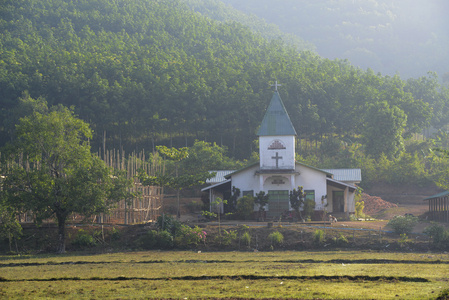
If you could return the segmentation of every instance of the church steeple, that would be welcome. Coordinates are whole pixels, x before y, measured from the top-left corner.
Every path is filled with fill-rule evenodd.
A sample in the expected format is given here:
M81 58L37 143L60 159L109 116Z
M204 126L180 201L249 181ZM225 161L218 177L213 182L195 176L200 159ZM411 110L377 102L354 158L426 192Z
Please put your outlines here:
M292 135L296 136L296 132L293 126L285 108L279 94L277 90L276 90L273 95L264 117L262 121L261 125L257 134L259 136L264 136L287 135Z
M295 167L295 140L296 132L293 126L277 90L276 88L257 134L259 137L259 147L260 167L261 171L276 170L293 170Z

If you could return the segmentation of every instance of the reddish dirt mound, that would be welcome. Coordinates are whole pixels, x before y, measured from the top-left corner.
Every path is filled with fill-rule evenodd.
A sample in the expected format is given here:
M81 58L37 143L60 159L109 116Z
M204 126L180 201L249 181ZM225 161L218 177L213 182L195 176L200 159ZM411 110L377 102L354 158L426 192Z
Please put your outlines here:
M369 194L363 193L362 194L362 201L364 201L364 208L363 212L368 215L374 215L382 210L394 207L398 207L398 205L389 202L384 200L379 197L375 196L370 196Z

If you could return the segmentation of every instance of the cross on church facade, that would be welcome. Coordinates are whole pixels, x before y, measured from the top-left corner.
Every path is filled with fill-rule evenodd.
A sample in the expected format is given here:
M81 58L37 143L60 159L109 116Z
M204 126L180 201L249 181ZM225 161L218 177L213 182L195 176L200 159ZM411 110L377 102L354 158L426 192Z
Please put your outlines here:
M278 84L278 83L276 80L274 85L270 85L275 87L275 91L277 91L277 87L280 86L282 86L282 84Z
M278 162L280 161L278 160L283 158L283 157L278 155L278 152L276 152L276 156L271 156L273 157L271 158L276 160L276 168L279 168Z

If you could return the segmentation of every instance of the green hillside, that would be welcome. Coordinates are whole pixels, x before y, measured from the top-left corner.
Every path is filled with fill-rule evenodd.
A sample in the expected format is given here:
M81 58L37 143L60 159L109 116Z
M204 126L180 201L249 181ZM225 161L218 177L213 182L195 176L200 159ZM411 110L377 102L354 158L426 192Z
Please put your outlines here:
M416 0L372 0L368 1L354 0L326 1L302 0L220 0L243 12L253 14L286 32L301 38L314 44L319 55L328 58L348 59L355 65L359 66L363 69L370 68L378 72L391 75L399 74L403 78L424 76L428 71L436 72L449 83L449 55L447 50L449 46L449 22L447 16L449 4L446 0L430 0L426 1Z
M384 152L390 158L401 151L404 140L432 124L440 128L447 126L449 91L441 87L437 76L431 74L422 78L405 81L397 76L392 77L355 68L347 60L326 60L311 52L300 52L294 43L256 33L248 27L228 18L216 21L188 7L185 1L175 0L77 0L3 0L0 5L0 103L2 126L0 130L0 145L4 145L14 133L14 122L27 111L18 103L26 90L32 98L45 98L50 105L59 104L74 106L77 114L92 125L96 135L92 141L94 149L102 144L105 132L107 148L123 148L128 151L139 149L153 149L154 145L191 146L196 138L229 147L229 155L240 159L249 157L256 148L254 135L273 92L270 85L276 80L283 84L279 91L300 138L316 144L329 140L329 152L334 151L332 141L358 144L369 154L378 157ZM219 14L236 14L223 8Z

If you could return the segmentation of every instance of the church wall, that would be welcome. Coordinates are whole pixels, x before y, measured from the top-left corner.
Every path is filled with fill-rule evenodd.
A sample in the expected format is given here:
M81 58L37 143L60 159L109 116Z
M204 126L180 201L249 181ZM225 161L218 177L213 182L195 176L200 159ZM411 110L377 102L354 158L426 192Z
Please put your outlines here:
M348 190L348 198L347 196L348 202L347 211L350 213L355 213L355 192L349 192Z
M257 164L256 166L254 166L254 167L233 175L231 184L237 188L240 189L241 195L240 193L240 197L244 191L254 191L253 196L257 193L259 192L259 176L255 175L255 173L258 168Z
M315 190L315 201L316 205L315 210L323 210L321 198L327 194L326 179L326 174L317 170L310 168L302 166L297 166L297 170L301 173L296 176L295 185L294 189L301 185L304 190Z
M259 136L259 143L260 167L263 169L276 169L276 159L272 158L278 153L278 157L282 157L282 159L278 159L278 169L293 169L295 164L295 136Z
M292 190L291 185L292 187L290 180L288 176L276 175L266 175L264 176L263 177L263 183L264 181L263 187L266 192L269 190Z

